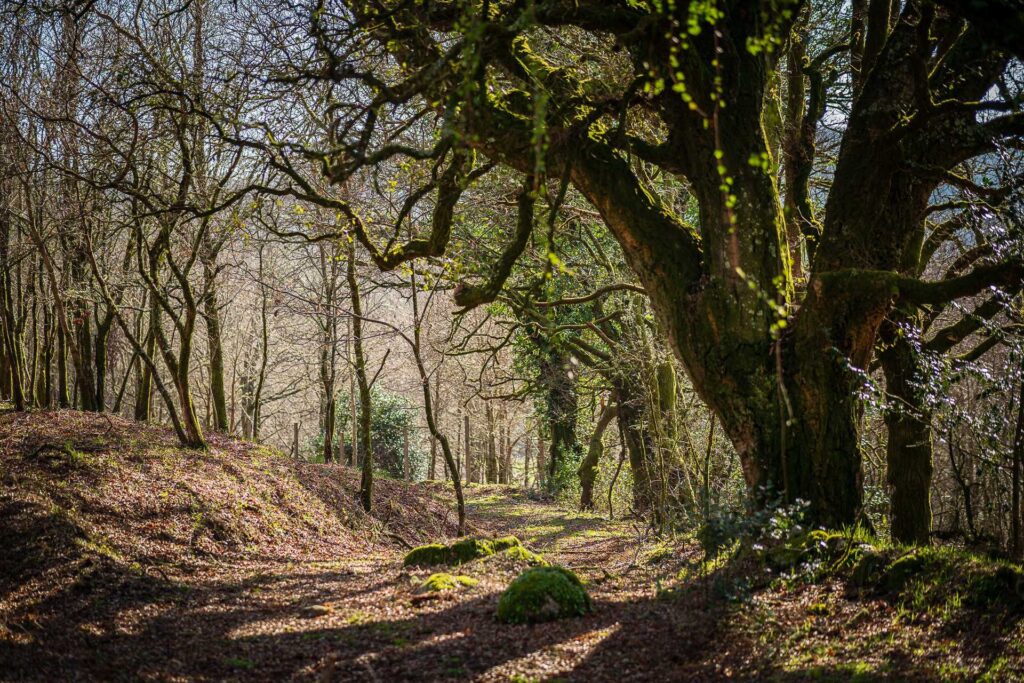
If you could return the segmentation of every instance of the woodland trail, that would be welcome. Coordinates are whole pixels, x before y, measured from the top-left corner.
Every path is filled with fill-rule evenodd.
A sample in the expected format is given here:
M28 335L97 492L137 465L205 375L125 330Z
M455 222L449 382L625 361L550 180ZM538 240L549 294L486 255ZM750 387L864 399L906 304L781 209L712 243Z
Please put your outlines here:
M493 618L498 595L522 567L492 558L463 565L457 572L480 579L477 587L420 601L412 590L431 571L403 569L401 551L383 551L325 561L257 561L244 565L211 566L172 596L138 586L118 596L119 633L102 635L81 624L80 651L45 653L66 663L60 669L69 679L120 680L220 680L431 681L450 680L513 681L555 680L580 681L799 680L930 680L928 672L910 664L910 642L891 641L889 652L873 649L874 671L889 671L889 675L872 676L865 661L823 669L820 662L824 646L841 660L861 650L841 626L817 634L807 605L836 604L835 618L843 617L842 601L827 587L806 587L801 595L766 596L747 604L723 600L700 574L700 552L694 547L658 559L661 547L632 524L572 513L504 487L470 487L469 514L488 535L515 534L549 560L573 568L588 581L596 610L587 617L533 626L507 626ZM776 658L785 643L799 655L800 648L817 653L817 663L808 670ZM845 614L877 636L889 610L880 602L874 616ZM689 584L657 596L657 585L669 583L688 567L696 578ZM907 669L892 669L905 650Z
M414 543L451 540L451 496L443 484L381 481L373 520L355 506L353 468L297 463L252 445L224 439L202 456L170 448L173 437L158 429L73 412L0 417L0 680L7 681L285 681L676 681L736 679L765 681L979 680L979 673L992 673L988 680L1019 680L1024 644L1021 623L1004 616L983 627L976 612L924 613L916 618L885 595L852 595L842 581L746 583L757 569L707 561L693 538L658 539L635 523L573 512L506 486L469 486L468 514L475 536L515 535L549 561L574 569L585 580L595 608L589 616L533 626L509 626L494 619L498 596L526 564L500 555L466 563L454 571L480 580L471 588L421 596L415 589L432 571L404 568L396 537Z

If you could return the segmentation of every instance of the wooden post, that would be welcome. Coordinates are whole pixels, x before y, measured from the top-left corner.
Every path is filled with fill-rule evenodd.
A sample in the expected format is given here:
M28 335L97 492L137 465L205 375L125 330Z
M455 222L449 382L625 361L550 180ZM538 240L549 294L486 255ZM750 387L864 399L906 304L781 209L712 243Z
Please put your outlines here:
M350 465L353 463L345 457L345 427L338 427L338 453L335 458L338 462L339 465Z
M428 480L434 480L436 476L436 465L437 445L437 441L431 434L430 441L430 460L428 476Z
M538 426L538 451L536 457L536 478L538 487L543 488L545 484L546 465L545 460L545 451L546 445L543 436L540 432L540 428Z
M470 419L467 408L464 418L465 452L465 480L467 485L471 483L473 474L472 470L471 441Z
M532 436L528 434L525 438L524 449L524 488L528 489L530 484L529 477L531 452L532 448Z
M403 428L403 460L402 464L403 472L403 478L408 481L411 477L410 476L409 447L409 429L407 423Z
M299 423L294 421L293 426L293 457L298 460L299 457Z

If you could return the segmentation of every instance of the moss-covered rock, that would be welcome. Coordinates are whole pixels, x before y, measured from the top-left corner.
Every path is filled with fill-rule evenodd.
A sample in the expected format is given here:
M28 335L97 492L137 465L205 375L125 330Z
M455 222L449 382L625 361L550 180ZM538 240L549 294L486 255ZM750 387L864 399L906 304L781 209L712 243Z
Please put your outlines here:
M985 608L995 605L1014 606L1018 607L1024 600L1024 572L1018 567L1007 565L1001 565L992 570L980 571L969 578L968 587L966 591L968 602L973 606Z
M447 573L435 573L419 585L416 590L417 593L427 593L440 592L457 589L463 587L473 587L480 582L476 579L468 576L458 575L454 575Z
M414 549L405 556L404 565L425 567L443 565L458 565L467 563L474 560L492 556L496 553L519 549L531 555L522 545L519 539L513 536L508 536L492 540L479 538L462 539L450 545L432 544L421 546Z
M674 553L674 549L672 547L665 545L660 545L647 552L645 560L647 564L652 565L658 564L672 557Z
M538 623L587 614L593 609L591 601L578 575L562 567L548 566L528 569L512 581L499 600L496 617L502 622L516 624Z
M449 555L448 562L451 564L463 564L473 560L489 556L494 554L493 542L485 539L478 539L472 538L462 540L452 544L449 548Z
M492 550L496 553L514 548L523 547L521 542L516 536L507 536L505 537L497 538L491 541Z
M884 554L876 550L872 549L862 553L859 559L854 566L850 576L850 581L852 585L861 588L867 588L878 583L886 562Z
M507 548L500 553L496 553L495 557L506 558L512 560L523 562L532 566L549 566L549 563L540 555L531 551L520 545Z
M925 569L927 562L926 558L921 554L913 552L897 558L885 569L882 577L882 583L885 589L893 593L900 593L911 580Z
M448 564L449 552L449 548L442 544L429 544L415 548L405 555L403 566L434 566Z

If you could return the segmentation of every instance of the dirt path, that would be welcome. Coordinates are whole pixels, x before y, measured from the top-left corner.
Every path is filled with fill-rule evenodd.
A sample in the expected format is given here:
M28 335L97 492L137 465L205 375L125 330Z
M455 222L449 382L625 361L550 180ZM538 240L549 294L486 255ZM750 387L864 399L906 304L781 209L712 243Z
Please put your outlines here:
M430 572L404 570L398 551L377 551L316 561L270 558L218 563L212 556L186 574L165 582L158 572L112 574L109 567L96 568L96 585L89 585L89 571L80 574L74 587L60 593L60 605L36 600L36 630L31 613L11 627L0 645L0 678L12 680L138 680L267 680L312 679L347 681L468 680L500 681L563 678L574 680L643 680L716 676L714 660L707 655L715 633L713 614L653 600L654 574L642 557L652 544L627 523L611 523L594 516L573 514L498 487L472 487L469 513L481 530L491 534L515 534L550 560L574 568L589 581L596 611L588 617L533 627L501 625L493 619L497 597L523 565L492 559L464 565L459 572L481 579L476 587L425 601L414 600L413 588Z
M401 552L381 548L340 550L317 558L255 557L227 562L211 556L170 577L153 570L116 572L102 563L79 572L74 584L52 599L20 600L33 606L6 623L0 609L0 680L210 680L442 681L565 681L820 680L935 680L938 675L969 680L992 660L970 662L962 643L950 644L942 658L930 662L915 649L925 637L936 639L929 626L894 622L894 608L883 601L847 601L835 584L765 591L740 601L724 599L705 576L700 554L692 542L662 547L634 525L565 511L507 488L475 486L469 491L469 515L480 532L490 535L514 534L549 560L573 568L585 578L596 609L589 616L536 626L507 626L493 618L499 594L524 565L492 558L464 565L458 571L481 580L476 587L422 601L412 591L431 572L403 570ZM948 660L964 664L961 670L945 668ZM16 510L6 509L0 515L17 520ZM45 532L55 538L61 531L55 527Z

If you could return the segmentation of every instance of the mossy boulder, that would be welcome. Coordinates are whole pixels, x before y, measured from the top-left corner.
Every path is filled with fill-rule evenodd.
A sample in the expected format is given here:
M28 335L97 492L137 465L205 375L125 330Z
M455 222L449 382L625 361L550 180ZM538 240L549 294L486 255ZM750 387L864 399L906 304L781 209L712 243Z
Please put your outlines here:
M886 559L883 553L873 548L862 553L854 566L850 576L850 581L852 585L861 588L867 588L877 584L879 581L886 564Z
M448 564L449 551L448 547L442 544L428 544L413 549L406 555L403 562L404 566L432 566Z
M894 560L885 570L882 576L882 584L887 591L894 593L900 593L914 577L920 574L927 567L927 559L922 555L915 552L904 555Z
M584 615L592 610L591 600L578 576L571 571L561 567L547 566L528 569L512 581L500 598L497 609L497 618L502 622L514 624L531 624Z
M672 547L665 545L660 545L647 552L645 561L649 565L655 565L669 559L674 555L674 551Z
M515 548L519 548L523 547L521 542L516 536L507 536L505 537L497 538L491 541L492 550L496 553Z
M478 584L479 580L468 576L458 575L454 575L447 573L435 573L419 585L416 590L417 593L434 593L457 589L463 587L472 587Z
M472 538L459 541L453 544L449 548L449 555L448 562L451 564L463 564L471 561L477 559L490 556L494 554L493 542L485 539L479 539Z
M448 546L441 544L431 544L418 547L409 552L404 558L404 566L418 566L425 567L443 565L461 565L477 559L493 556L497 553L519 548L525 551L519 539L514 536L508 536L492 540L477 538L463 539Z
M1000 565L993 570L977 572L970 577L967 592L967 602L976 607L988 608L994 605L1005 605L1018 608L1024 600L1024 572L1018 567L1007 565Z
M540 555L531 551L520 545L516 545L495 554L495 558L500 558L523 562L532 566L549 566L549 563Z

